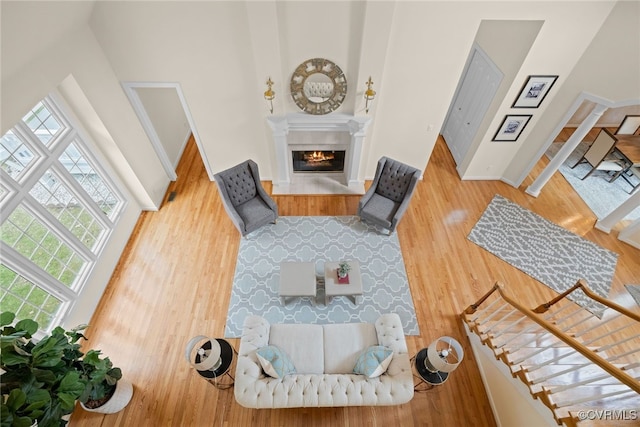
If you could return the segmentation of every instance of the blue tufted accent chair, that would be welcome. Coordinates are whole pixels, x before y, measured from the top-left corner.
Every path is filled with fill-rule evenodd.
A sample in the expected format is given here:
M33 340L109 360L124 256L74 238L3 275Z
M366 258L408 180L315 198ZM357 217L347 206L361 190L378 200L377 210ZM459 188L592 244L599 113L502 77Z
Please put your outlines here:
M382 157L378 162L374 179L371 186L359 202L357 214L361 219L389 230L389 234L392 234L405 211L414 192L421 173L418 169L386 157Z
M262 187L257 164L250 159L240 164L214 175L225 209L234 224L240 232L243 237L268 223L275 223L278 216L278 208L273 200Z

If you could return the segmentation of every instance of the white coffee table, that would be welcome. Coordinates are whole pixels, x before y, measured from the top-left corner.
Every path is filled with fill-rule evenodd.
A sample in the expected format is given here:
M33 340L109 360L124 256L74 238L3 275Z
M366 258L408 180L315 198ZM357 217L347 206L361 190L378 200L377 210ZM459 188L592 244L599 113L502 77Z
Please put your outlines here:
M301 262L280 262L280 283L279 292L283 305L286 305L286 299L296 297L310 297L311 301L315 306L316 292L316 271L314 262Z
M357 305L357 296L363 295L363 291L359 261L347 261L351 268L349 275L349 284L342 284L338 283L337 270L339 262L325 262L325 305L327 305L331 297L338 296L346 296L352 301L354 305Z

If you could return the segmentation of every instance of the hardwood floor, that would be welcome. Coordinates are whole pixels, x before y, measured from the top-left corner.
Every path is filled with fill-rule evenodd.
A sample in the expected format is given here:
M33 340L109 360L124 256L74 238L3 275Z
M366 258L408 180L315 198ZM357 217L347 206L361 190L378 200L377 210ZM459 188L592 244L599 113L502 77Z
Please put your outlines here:
M222 207L215 183L209 180L194 143L189 143L177 170L179 178L168 190L177 192L175 198L156 212L143 213L87 331L90 347L103 350L134 384L134 396L127 408L120 413L109 415L92 414L77 408L71 419L70 426L294 426L358 426L362 425L433 426L494 426L495 422L459 314L499 280L507 284L510 293L532 307L555 296L553 291L467 240L467 235L495 194L500 194L579 235L615 252L620 255L609 299L635 311L640 310L624 287L624 283L640 283L640 251L616 239L617 230L610 235L594 229L595 216L559 173L555 174L537 199L523 193L533 178L527 178L519 190L498 181L462 181L458 178L452 158L443 140L439 139L411 204L397 231L402 249L421 334L407 337L410 353L415 353L441 335L452 335L464 345L465 359L446 384L424 393L417 393L410 403L395 407L319 408L268 410L245 409L235 402L232 390L220 391L210 385L193 370L184 358L184 348L189 339L200 334L222 338L240 237ZM355 215L359 196L274 196L281 215ZM542 158L532 174L535 179L548 160ZM238 340L228 340L236 347Z

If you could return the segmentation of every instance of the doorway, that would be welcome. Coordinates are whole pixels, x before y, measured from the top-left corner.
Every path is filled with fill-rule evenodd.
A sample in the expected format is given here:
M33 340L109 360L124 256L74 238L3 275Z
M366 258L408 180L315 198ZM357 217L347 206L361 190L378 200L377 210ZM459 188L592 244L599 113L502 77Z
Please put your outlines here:
M587 93L583 91L574 102L542 148L534 158L536 162L544 155L556 137L574 116L580 116L580 122L575 130L542 171L526 189L526 193L537 198L542 189L552 176L568 158L585 137L598 122L606 110L621 107L640 105L640 100L627 100L616 103ZM625 202L618 206L605 217L598 220L594 227L605 232L610 232L614 225L624 218L628 213L640 206L640 192L635 191ZM589 113L585 117L577 112L585 101L589 101ZM638 226L639 223L637 219L629 228ZM533 169L533 165L526 171L527 175ZM619 234L626 235L623 229Z
M193 137L210 179L213 180L213 174L201 145L199 137L181 88L178 83L148 82L123 82L122 86L134 109L169 179L174 182L177 178L176 168L188 141L191 136Z

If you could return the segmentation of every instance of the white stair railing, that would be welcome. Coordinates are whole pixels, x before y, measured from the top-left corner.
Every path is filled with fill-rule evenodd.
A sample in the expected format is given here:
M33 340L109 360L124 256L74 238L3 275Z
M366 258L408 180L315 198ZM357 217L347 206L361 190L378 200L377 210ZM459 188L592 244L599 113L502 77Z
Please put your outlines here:
M552 410L557 423L574 426L580 421L576 414L580 407L611 409L610 404L631 408L640 408L640 337L640 316L591 292L581 279L576 285L558 297L533 309L526 308L509 297L504 290L504 285L498 283L476 303L468 307L462 315L470 330L479 336L482 343L492 350L496 358L508 366L513 375L527 384L534 399L539 399ZM599 305L610 308L615 314L606 316L602 319L565 298L575 291L581 291Z

